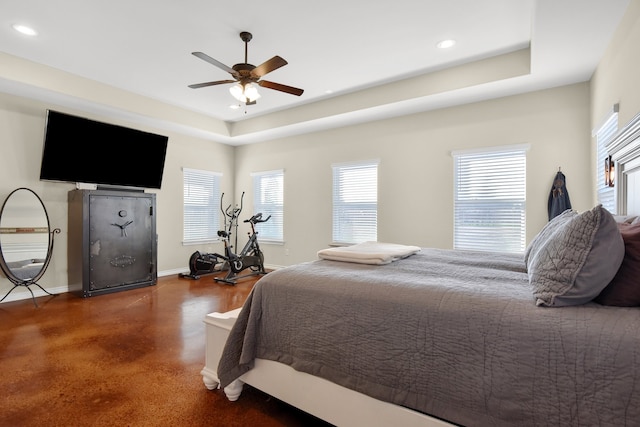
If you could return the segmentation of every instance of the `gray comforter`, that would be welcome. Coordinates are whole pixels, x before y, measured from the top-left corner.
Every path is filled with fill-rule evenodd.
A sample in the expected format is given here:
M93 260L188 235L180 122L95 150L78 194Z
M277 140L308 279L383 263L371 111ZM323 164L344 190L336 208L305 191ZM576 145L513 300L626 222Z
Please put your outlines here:
M225 346L218 373L223 387L251 368L255 358L275 360L371 396L467 426L586 425L640 425L640 309L607 307L591 303L575 307L553 308L536 307L521 256L426 249L408 258L381 267L321 260L277 270L260 279L245 304Z

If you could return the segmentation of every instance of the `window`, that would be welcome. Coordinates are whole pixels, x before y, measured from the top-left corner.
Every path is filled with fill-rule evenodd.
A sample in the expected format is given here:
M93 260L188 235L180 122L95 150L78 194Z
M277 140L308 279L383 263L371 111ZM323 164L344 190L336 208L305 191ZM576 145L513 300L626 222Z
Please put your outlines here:
M604 172L604 165L605 159L609 156L605 146L612 140L618 129L618 104L615 104L613 109L606 118L603 124L593 132L595 138L596 150L596 163L595 168L597 191L597 197L598 203L602 204L605 209L614 214L616 213L616 205L614 188L605 185Z
M378 160L360 163L340 164L333 165L333 242L340 244L349 244L377 240L377 184Z
M526 170L526 154L527 146L519 146L495 149L453 152L454 162L454 249L512 252L523 252L525 247Z
M217 232L220 228L220 213L219 209L220 197L220 179L223 174L213 172L183 168L183 183L184 191L183 202L184 206L183 243L190 244L211 242L218 239Z
M271 214L271 218L267 222L258 224L256 227L259 231L259 237L261 241L284 242L283 231L283 192L284 170L274 170L276 171L260 172L251 174L253 183L253 201L254 213L262 212L264 220Z

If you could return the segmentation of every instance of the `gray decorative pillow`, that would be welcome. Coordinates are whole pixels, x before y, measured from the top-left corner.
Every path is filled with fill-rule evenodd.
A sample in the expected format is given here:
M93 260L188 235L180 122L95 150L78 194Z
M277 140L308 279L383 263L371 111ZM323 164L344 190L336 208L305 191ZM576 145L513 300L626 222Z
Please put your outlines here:
M568 209L548 222L534 238L527 247L524 254L524 262L528 270L529 266L529 260L532 259L542 246L546 243L549 238L557 229L561 227L572 218L579 214L575 211Z
M567 306L587 303L599 295L616 274L623 260L625 250L623 240L615 220L611 214L600 205L592 209L577 215L555 230L534 256L530 255L528 269L529 279L533 287L537 306Z

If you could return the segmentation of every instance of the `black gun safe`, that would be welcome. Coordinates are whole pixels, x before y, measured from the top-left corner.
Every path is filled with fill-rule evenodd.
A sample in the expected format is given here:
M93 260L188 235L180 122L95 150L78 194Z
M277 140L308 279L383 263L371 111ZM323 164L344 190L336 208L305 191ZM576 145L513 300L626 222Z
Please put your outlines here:
M68 269L70 290L79 291L82 297L87 297L153 285L157 283L157 262L156 201L155 194L134 191L104 190L73 190L68 193Z

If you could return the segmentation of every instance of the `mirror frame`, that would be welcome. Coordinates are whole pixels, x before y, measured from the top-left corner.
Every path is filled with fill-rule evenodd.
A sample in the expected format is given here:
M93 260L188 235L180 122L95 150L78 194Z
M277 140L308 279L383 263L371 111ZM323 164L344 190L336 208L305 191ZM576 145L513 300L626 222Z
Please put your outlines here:
M0 210L0 220L5 209L6 204L14 193L22 190L26 190L34 195L40 204L46 217L48 238L47 249L47 253L42 267L38 273L33 278L27 279L22 279L13 274L6 261L2 249L2 243L0 239L0 268L9 281L14 285L0 300L1 303L17 286L25 286L31 294L34 304L37 306L33 292L28 286L35 285L37 286L48 295L52 295L36 282L44 275L51 260L54 243L54 235L60 233L61 229L57 228L52 230L47 210L41 198L32 189L21 187L12 191L5 199Z

